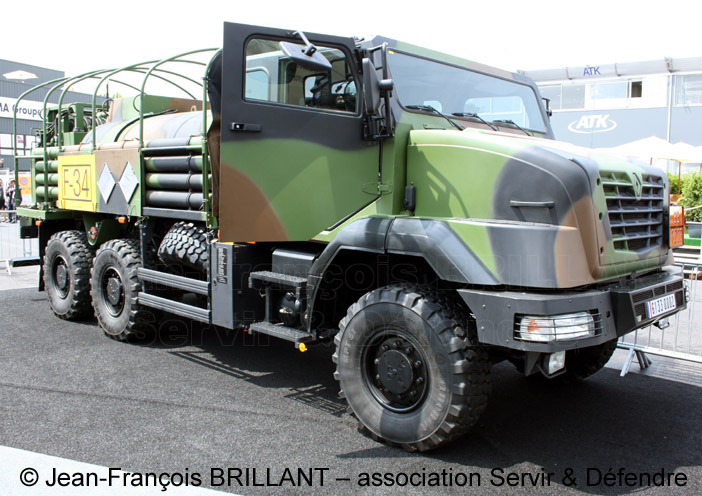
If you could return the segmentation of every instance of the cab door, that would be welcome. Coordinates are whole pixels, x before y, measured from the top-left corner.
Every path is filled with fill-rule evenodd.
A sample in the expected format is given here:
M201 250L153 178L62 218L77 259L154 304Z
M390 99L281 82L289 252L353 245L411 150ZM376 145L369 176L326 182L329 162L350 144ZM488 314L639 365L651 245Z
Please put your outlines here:
M224 23L222 102L220 206L220 240L232 242L249 241L306 241L374 201L377 195L378 163L377 144L364 142L362 136L361 83L353 39L305 33L309 40L330 63L331 70L311 70L293 62L280 48L280 41L304 45L300 36L291 31L230 23Z

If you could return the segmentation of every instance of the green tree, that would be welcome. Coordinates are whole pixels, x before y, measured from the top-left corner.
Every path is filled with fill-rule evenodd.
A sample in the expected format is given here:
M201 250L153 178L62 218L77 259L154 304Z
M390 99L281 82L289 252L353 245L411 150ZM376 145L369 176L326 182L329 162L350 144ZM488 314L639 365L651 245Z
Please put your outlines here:
M678 175L676 174L667 173L667 175L669 180L670 188L670 194L679 194L680 192L678 177Z
M679 204L687 208L695 207L702 205L702 172L698 172L693 174L686 174L683 179L681 189L681 196L679 199ZM698 222L702 222L702 208L699 209L685 212L686 221Z

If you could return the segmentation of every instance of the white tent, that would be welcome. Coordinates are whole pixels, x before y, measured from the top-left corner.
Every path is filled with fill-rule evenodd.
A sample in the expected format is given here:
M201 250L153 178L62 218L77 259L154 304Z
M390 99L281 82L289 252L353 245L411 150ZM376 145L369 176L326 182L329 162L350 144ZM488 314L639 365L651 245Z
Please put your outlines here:
M676 149L678 159L673 159L683 163L698 163L702 164L702 146L698 146L696 147L681 141L673 145Z
M601 151L624 156L640 158L650 162L658 159L671 160L682 163L702 163L702 147L696 147L688 144L681 141L674 144L670 143L665 140L654 135L649 137L617 146L608 148L600 148Z
M651 136L643 139L627 143L614 147L603 149L602 150L615 154L643 159L647 161L660 158L665 159L672 159L672 156L675 155L674 145L662 139L655 136Z

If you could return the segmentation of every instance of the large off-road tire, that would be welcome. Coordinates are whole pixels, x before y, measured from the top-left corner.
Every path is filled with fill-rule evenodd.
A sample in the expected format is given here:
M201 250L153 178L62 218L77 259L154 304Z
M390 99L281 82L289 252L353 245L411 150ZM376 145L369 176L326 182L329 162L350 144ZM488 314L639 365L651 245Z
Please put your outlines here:
M209 262L206 232L205 228L192 223L178 222L172 226L164 237L158 249L158 256L164 263L170 266L182 267L186 271L196 272L200 276L206 275Z
M91 291L94 310L97 320L107 336L117 340L124 341L143 339L146 335L147 327L143 324L148 320L144 317L149 310L139 304L137 298L141 288L141 283L137 276L137 269L141 266L139 242L131 239L118 239L105 242L97 252L94 260L91 279Z
M566 358L565 363L566 371L555 378L560 382L565 383L575 383L591 376L601 370L610 359L616 349L617 343L617 338L595 346L566 351Z
M335 377L340 382L341 396L346 398L352 412L374 439L410 451L424 451L436 448L467 432L477 421L486 406L490 387L490 365L486 351L477 346L473 327L458 306L447 296L427 288L404 285L393 285L369 292L351 306L340 324L340 330L335 339L336 351L332 357L337 366Z
M87 317L91 314L90 283L90 273L93 255L93 251L88 242L85 233L80 231L63 231L55 234L49 239L45 251L43 270L44 284L52 311L59 317L68 320L75 320Z

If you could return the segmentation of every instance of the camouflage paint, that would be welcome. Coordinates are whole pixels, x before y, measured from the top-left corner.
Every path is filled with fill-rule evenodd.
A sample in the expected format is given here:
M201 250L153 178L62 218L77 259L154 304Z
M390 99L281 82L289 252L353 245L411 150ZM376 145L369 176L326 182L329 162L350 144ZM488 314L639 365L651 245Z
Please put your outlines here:
M261 140L222 144L222 193L220 199L220 215L221 239L228 241L257 241L308 240L373 200L377 190L377 147L368 147L356 151L340 150L309 142L294 140ZM264 156L260 152L262 148L268 150Z
M471 129L462 130L415 130L410 132L407 160L407 183L416 186L416 217L445 220L501 284L514 286L567 288L591 284L637 270L653 269L665 263L668 255L665 244L647 250L627 251L615 248L608 222L606 202L598 171L607 171L626 176L639 175L663 175L648 167L620 159L598 155L593 151L546 140ZM572 160L590 161L588 169ZM511 203L515 199L526 206L517 208Z

